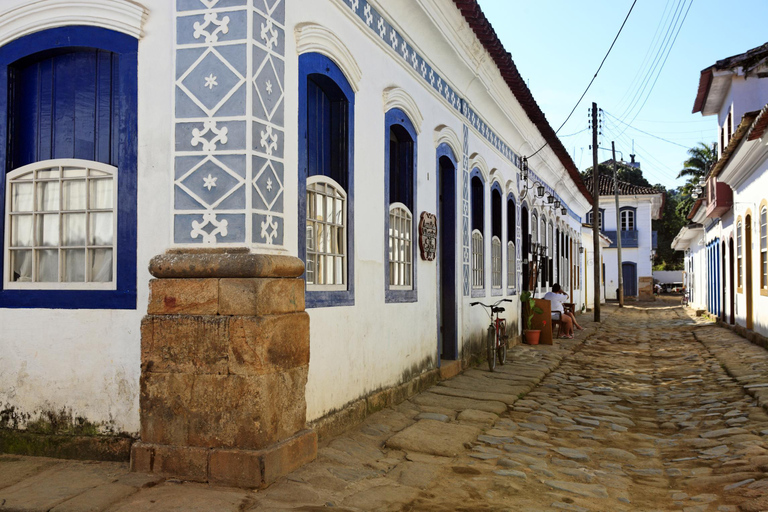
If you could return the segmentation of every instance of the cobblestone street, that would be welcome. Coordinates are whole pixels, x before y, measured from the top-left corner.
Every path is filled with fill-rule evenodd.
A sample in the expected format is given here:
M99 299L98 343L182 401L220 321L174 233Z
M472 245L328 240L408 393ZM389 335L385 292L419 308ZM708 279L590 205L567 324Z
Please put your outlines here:
M761 405L768 396L768 352L729 332L663 301L626 307L622 312L607 306L599 330L581 316L586 329L572 341L561 340L553 347L514 346L507 364L490 373L482 364L405 402L377 413L347 433L321 445L317 459L262 492L217 488L127 473L127 465L0 456L0 510L38 511L301 510L501 510L524 511L566 510L581 511L768 511L768 437L768 415Z

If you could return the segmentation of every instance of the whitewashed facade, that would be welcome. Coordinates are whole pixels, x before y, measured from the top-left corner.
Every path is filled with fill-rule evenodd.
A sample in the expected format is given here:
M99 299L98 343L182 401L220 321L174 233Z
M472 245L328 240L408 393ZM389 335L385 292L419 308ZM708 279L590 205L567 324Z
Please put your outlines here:
M109 289L100 295L88 280L60 293L49 293L60 285L13 263L23 257L60 257L60 281L67 281L71 242L62 232L53 250L44 242L45 230L31 232L33 249L10 228L14 216L72 215L61 184L61 205L54 211L16 209L14 185L6 173L4 277L0 300L0 405L13 412L9 426L22 427L51 411L82 418L104 431L136 435L139 429L140 321L148 305L149 258L170 248L246 247L255 252L296 255L307 263L307 304L311 320L307 420L316 420L378 390L395 386L447 360L465 359L481 341L488 321L484 312L468 303L510 298L505 316L519 330L517 293L523 288L524 229L547 246L552 263L540 290L560 279L580 309L586 284L581 227L590 204L574 166L550 129L542 131L535 104L524 107L516 94L531 94L524 88L513 91L493 58L453 1L392 2L356 0L87 0L75 3L64 0L6 0L0 7L0 65L21 70L31 57L69 40L120 56L126 83L112 84L129 105L126 121L111 132L117 139L88 144L131 149L118 166L111 253L115 261ZM33 128L31 147L51 142L52 152L27 154L21 145L18 161L49 169L61 158L100 161L100 154L76 145L70 155ZM438 215L438 256L434 262L419 258L417 227L422 211ZM323 154L325 139L310 140L326 122L342 153ZM395 143L411 173L404 183L392 181ZM472 232L479 231L482 268L473 265ZM545 146L530 161L530 181L521 181L522 158ZM107 246L85 244L81 250L90 261ZM3 155L7 172L14 171L12 154ZM87 276L95 275L95 263L85 266ZM104 211L76 210L87 217ZM28 103L38 109L41 100L32 97ZM535 185L544 186L544 197L538 197ZM91 111L77 103L72 112ZM75 126L73 140L86 132ZM29 75L43 84L49 78Z
M689 281L693 287L692 306L706 310L724 322L764 336L768 335L768 316L764 313L768 300L768 198L765 192L768 185L768 137L765 130L768 117L768 81L763 77L768 65L768 44L725 59L702 71L694 111L706 116L717 115L718 160L708 174L702 195L689 216L692 221L701 225L703 229L684 228L673 243L673 248L686 251L686 269Z

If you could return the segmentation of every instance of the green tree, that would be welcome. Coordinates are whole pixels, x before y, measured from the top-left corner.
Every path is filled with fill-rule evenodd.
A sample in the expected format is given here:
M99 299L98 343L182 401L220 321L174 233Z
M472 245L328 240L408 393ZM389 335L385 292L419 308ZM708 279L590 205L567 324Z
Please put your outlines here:
M689 158L683 163L683 168L678 174L677 178L687 177L688 179L686 183L678 189L681 194L677 206L677 213L685 219L696 201L692 196L695 189L698 185L699 180L705 176L717 160L717 143L715 142L708 144L701 142L694 147L688 150Z
M654 260L654 270L683 270L683 262L684 253L672 250L671 244L675 237L683 226L687 224L687 220L684 216L679 214L678 207L681 196L679 189L673 189L669 190L665 190L665 201L660 220L652 220L652 229L657 232L657 248ZM658 185L655 187L664 190L664 186Z

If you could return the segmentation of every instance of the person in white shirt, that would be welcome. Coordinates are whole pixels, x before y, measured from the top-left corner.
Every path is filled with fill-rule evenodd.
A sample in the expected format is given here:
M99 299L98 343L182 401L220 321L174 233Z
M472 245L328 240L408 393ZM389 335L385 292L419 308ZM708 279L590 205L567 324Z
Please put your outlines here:
M561 321L561 338L573 339L573 328L575 323L575 319L572 313L565 314L563 303L568 299L567 295L561 288L559 284L555 283L552 287L552 291L545 294L543 298L550 301L551 305L551 315L553 319L557 319Z

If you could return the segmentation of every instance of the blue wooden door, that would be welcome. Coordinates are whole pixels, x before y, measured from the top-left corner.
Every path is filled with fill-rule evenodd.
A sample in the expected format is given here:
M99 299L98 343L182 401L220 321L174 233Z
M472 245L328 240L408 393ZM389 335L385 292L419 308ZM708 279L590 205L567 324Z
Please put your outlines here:
M624 262L622 265L622 269L624 292L624 296L637 296L637 275L636 264L632 262Z
M8 171L36 161L61 158L75 158L100 162L117 166L118 118L115 111L117 56L107 51L77 48L36 54L13 64L9 69L11 103L10 155Z

